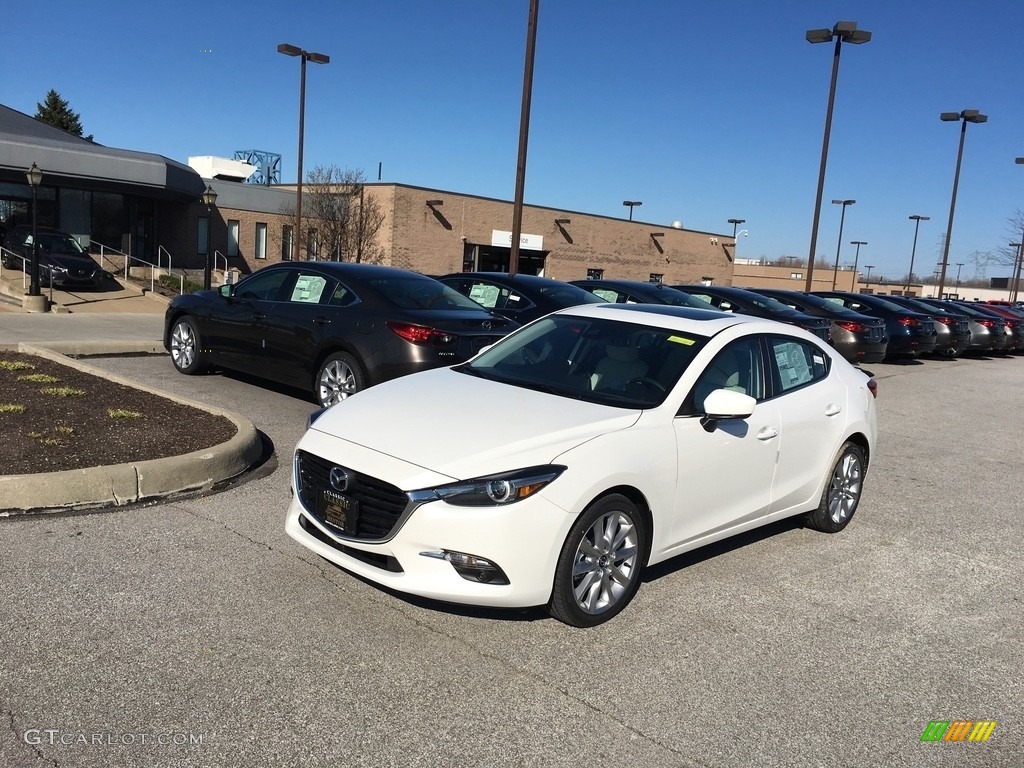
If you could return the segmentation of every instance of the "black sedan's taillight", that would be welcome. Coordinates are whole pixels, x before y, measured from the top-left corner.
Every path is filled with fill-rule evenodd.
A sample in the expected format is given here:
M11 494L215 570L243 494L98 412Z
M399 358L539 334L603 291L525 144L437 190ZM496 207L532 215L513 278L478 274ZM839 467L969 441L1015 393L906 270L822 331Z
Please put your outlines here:
M457 335L426 326L389 321L387 325L390 330L405 340L418 345L448 345L453 343L458 339Z

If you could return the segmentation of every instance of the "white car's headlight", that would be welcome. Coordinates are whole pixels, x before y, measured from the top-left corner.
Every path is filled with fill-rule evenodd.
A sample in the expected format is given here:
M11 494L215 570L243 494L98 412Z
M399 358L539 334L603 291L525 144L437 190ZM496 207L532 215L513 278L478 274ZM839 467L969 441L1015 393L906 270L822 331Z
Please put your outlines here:
M567 467L559 465L544 465L467 480L410 493L410 497L417 501L424 502L435 500L443 500L450 504L461 506L496 506L514 503L533 495L556 479Z

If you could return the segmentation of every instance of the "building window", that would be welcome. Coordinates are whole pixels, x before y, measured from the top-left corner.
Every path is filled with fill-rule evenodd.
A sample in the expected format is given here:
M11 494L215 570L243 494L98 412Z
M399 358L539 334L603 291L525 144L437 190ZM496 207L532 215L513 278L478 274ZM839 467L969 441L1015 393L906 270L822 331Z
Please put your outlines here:
M267 223L257 223L255 230L255 259L266 259L267 227Z
M649 282L654 283L662 283L663 279L663 274L659 273L650 273L649 278Z
M208 250L209 226L209 217L201 217L198 219L197 238L197 254L202 255L206 255Z
M318 231L314 228L309 228L307 236L307 260L317 260L319 257L319 242Z
M790 277L792 279L803 279L803 273L799 272L791 272Z
M604 268L588 268L586 275L587 279L603 279Z
M293 257L292 253L293 241L293 226L289 225L284 225L282 229L282 244L281 257L282 261L290 261Z
M238 220L228 220L227 225L227 234L228 238L227 245L228 257L235 257L239 255L239 227L240 225Z

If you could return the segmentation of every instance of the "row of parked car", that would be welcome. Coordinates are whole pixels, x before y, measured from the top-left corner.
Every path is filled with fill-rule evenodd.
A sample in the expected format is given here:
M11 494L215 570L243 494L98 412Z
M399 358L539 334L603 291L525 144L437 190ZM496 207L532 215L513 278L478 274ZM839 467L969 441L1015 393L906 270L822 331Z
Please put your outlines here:
M374 384L413 372L463 362L514 329L559 309L591 303L657 304L751 315L800 326L833 346L852 363L871 363L902 356L1004 353L1024 350L1024 310L1011 306L831 292L808 293L771 289L752 290L721 286L693 285L672 286L639 281L594 279L566 282L527 274L456 273L434 277L391 267L335 262L287 262L265 267L236 284L176 298L167 309L164 342L178 371L193 374L215 366L242 371L313 392L318 403L326 407Z

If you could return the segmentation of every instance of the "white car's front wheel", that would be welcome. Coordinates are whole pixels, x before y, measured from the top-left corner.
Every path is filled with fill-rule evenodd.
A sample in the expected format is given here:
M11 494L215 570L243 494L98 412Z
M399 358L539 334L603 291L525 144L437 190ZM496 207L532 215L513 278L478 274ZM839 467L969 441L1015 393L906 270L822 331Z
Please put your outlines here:
M557 564L549 610L552 616L569 625L580 627L594 626L613 618L628 604L638 590L646 548L646 522L632 501L620 494L611 494L597 500L587 508L573 526L565 542Z

